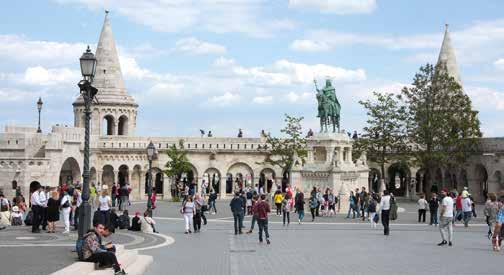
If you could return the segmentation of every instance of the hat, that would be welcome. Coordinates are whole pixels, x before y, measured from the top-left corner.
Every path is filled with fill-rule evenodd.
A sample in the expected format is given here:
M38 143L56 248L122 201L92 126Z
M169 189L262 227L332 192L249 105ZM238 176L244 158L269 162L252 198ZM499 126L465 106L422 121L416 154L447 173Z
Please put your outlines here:
M108 185L103 185L102 188L102 190L108 190Z
M449 190L447 188L443 188L442 191L442 192L449 193Z
M12 211L14 212L18 212L19 210L18 206L14 206L13 208L12 206Z
M139 216L141 214L138 210L136 213L135 211L135 216Z

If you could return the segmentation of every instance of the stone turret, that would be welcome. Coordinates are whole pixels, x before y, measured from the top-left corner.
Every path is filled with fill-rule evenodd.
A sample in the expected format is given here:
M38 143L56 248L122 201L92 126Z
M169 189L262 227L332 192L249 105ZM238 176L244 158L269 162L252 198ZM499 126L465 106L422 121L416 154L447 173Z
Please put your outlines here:
M133 136L136 128L136 120L138 104L134 100L128 93L125 87L111 25L108 16L108 11L106 11L104 22L96 51L97 66L93 84L98 90L95 103L92 107L91 130L91 135L96 136L120 135L129 136ZM74 108L75 123L75 127L84 127L84 102L80 95L73 104Z
M448 23L445 26L445 32L444 37L439 55L437 65L442 65L441 68L445 69L449 76L453 77L461 86L462 84L457 63L454 49L452 46L450 35L448 28Z

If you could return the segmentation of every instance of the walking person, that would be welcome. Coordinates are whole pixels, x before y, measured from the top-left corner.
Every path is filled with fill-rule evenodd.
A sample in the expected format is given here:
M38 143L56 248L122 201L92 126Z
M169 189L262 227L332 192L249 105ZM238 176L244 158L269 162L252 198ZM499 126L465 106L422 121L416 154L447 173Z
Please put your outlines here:
M497 200L496 194L491 192L492 193L488 193L488 199L485 205L484 212L485 217L486 215L486 220L488 227L488 240L492 237L494 232L493 231L495 226L497 213L499 210L499 206Z
M49 196L49 186L45 186L40 193L40 201L42 206L41 217L41 222L42 230L46 231L47 227L47 203Z
M304 218L304 203L305 205L304 197L304 193L300 191L299 187L295 196L295 208L298 215L298 223L301 224Z
M253 208L255 204L259 201L260 198L258 194L256 192L253 196L252 200L252 204L251 215L252 215L251 226L248 232L246 233L248 234L252 233L257 220L257 216L256 215L253 211L254 208Z
M266 196L267 195L263 194L261 196L261 200L257 203L254 205L254 209L253 212L256 213L257 217L257 221L259 228L259 242L262 243L263 241L263 232L264 232L266 240L266 242L269 246L270 242L270 237L268 229L268 214L270 211L270 207L267 201L266 200Z
M100 223L106 226L107 228L110 224L110 211L112 203L111 199L108 192L108 189L103 189L99 199Z
M194 201L195 209L195 213L193 217L193 224L194 232L196 233L200 232L201 227L202 215L202 209L204 202L198 193L197 195L196 193Z
M312 222L316 221L315 220L316 212L317 208L319 205L319 203L316 196L312 196L311 198L310 196L309 204L310 210L312 217Z
M495 226L493 232L492 238L492 242L493 250L496 251L500 251L500 249L502 242L503 235L502 232L502 228L504 225L504 194L502 190L499 195L500 195L498 199L498 206L499 208L497 212Z
M60 205L61 211L63 215L63 218L65 229L63 233L65 234L70 232L70 220L71 202L71 198L68 194L67 192L64 192L59 205Z
M464 223L464 227L468 227L468 226L473 214L473 209L472 205L473 205L472 201L469 195L465 193L464 192L462 196L463 198L462 203L463 219Z
M356 209L357 200L355 195L354 195L353 191L350 191L349 200L349 206L348 213L346 218L350 218L350 213L353 213L353 218L351 219L355 219L356 213L357 212Z
M284 198L283 195L279 189L278 188L275 192L273 199L276 207L276 215L278 216L282 215L282 202Z
M426 212L428 208L428 203L425 199L425 197L422 193L420 196L420 198L417 202L418 212L418 223L425 223L426 217Z
M50 197L48 201L48 229L47 233L56 233L56 223L59 219L60 215L60 204L59 193L56 191L52 191Z
M369 196L367 192L365 187L362 187L362 190L359 195L360 207L361 211L361 215L362 221L365 221L366 217L367 214L369 219L369 213L367 213L367 211L369 203Z
M439 200L436 193L432 193L432 196L430 200L429 201L430 222L430 225L434 225L437 226L438 224L438 216Z
M116 200L118 196L117 197L118 191L118 187L116 183L114 182L111 188L111 199L112 207L115 207L116 205Z
M452 247L453 229L453 210L454 202L451 196L448 195L448 189L444 188L441 192L442 199L441 203L440 218L440 230L442 241L438 246L442 246L447 244Z
M381 216L382 224L384 228L384 235L388 236L390 233L389 225L390 213L390 206L391 206L390 202L391 198L390 194L388 190L383 190L383 195L380 202Z
M209 207L209 211L211 215L214 214L214 215L217 214L216 204L217 194L215 191L215 190L212 189L211 193L210 193L208 201ZM212 211L213 208L213 213Z
M290 215L291 207L292 203L291 202L292 198L291 198L289 193L286 193L286 195L282 202L282 206L283 222L283 226L285 226L286 224L286 220L287 218L287 226L289 226L290 222Z
M42 208L41 195L39 195L43 192L42 187L39 183L36 187L36 190L32 193L31 198L31 207L33 216L32 221L32 233L40 233L40 225L42 221L42 213L43 209Z
M371 228L373 228L373 229L377 227L377 220L375 220L375 216L377 215L377 205L378 203L374 195L371 198L370 196L368 207L367 209L369 217L371 224Z
M234 223L234 233L235 235L240 234L242 234L242 230L243 224L242 225L243 219L244 209L245 205L240 197L240 193L236 192L233 199L231 200L230 204L231 212L233 213Z
M192 233L191 228L192 225L193 227L193 218L196 212L195 209L195 204L192 196L187 196L186 200L183 202L181 212L183 214L185 223L185 234L187 234Z

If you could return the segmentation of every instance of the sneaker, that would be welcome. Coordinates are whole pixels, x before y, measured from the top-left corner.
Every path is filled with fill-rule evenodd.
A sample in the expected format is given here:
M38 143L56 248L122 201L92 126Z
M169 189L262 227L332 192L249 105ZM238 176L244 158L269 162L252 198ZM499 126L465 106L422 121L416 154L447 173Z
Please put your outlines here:
M442 246L447 244L447 243L444 239L442 242L437 244L438 246Z
M452 246L452 242L451 241L447 244L450 246Z
M254 231L250 230L246 232L246 234L250 234Z
M268 239L267 238L266 242L269 246L270 243L270 240Z
M187 231L185 231L184 234L189 234L189 232Z
M125 269L121 269L116 271L115 270L114 275L126 275L127 273L123 270Z

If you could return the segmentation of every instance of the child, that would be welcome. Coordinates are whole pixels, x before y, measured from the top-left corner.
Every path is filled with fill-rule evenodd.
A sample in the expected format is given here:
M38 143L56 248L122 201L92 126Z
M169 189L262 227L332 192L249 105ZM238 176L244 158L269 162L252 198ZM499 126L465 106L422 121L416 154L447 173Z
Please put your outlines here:
M11 225L14 226L21 226L23 222L22 221L22 217L24 215L20 211L17 205L12 208L11 218L12 220Z

